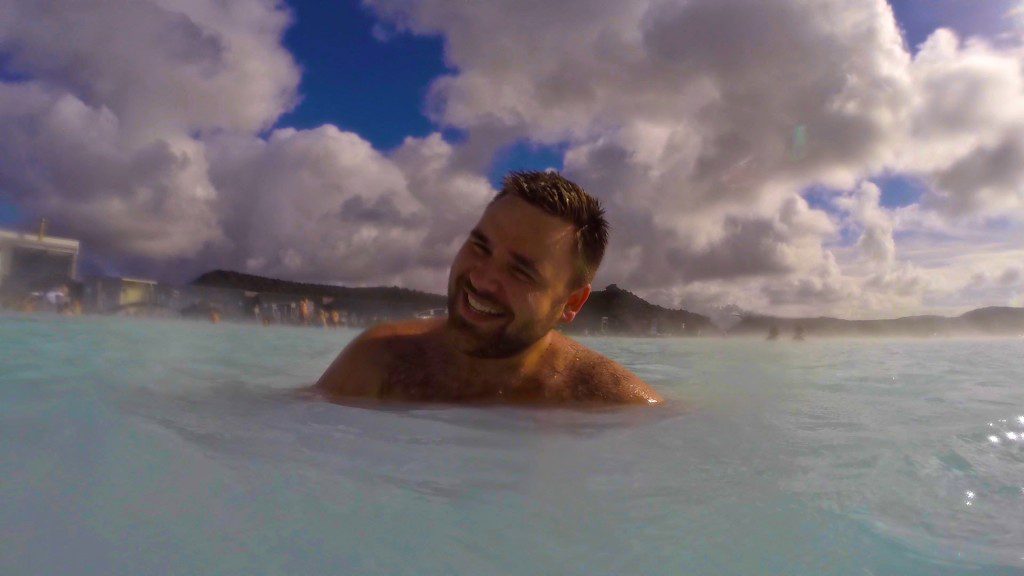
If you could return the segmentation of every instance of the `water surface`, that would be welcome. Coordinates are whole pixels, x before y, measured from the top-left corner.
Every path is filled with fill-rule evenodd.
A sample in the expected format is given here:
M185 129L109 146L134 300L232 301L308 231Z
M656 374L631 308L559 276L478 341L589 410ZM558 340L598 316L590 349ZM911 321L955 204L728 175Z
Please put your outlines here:
M714 339L588 339L584 342L632 369L670 399L666 406L587 410L412 406L378 408L325 404L294 393L314 380L356 332L161 321L9 316L0 319L0 573L7 574L851 574L1022 574L1024 566L1024 340L889 340L778 342Z

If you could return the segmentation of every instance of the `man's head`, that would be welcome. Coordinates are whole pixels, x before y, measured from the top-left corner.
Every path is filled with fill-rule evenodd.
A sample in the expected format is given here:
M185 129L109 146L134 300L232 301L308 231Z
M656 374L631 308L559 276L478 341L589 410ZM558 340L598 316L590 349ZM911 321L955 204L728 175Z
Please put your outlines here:
M509 195L517 197L551 215L573 224L575 240L574 269L575 275L573 280L577 287L591 283L603 258L609 235L608 225L604 217L604 210L599 201L587 193L578 185L555 172L513 172L504 178L502 189L491 203Z
M543 337L559 322L570 322L590 295L590 284L603 256L608 236L608 226L599 202L572 182L553 172L524 172L510 174L457 255L451 269L448 292L449 324L461 338L465 352L482 357L507 357L522 351Z

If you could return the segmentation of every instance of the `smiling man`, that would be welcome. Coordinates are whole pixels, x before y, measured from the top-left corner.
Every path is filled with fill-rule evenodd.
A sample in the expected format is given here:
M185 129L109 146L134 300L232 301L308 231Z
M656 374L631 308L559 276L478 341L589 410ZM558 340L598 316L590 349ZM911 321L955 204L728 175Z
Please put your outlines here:
M620 365L553 330L558 324L571 322L589 298L592 280L603 256L609 231L601 204L573 182L553 172L510 173L455 257L448 280L448 318L385 324L367 330L345 348L316 384L316 388L332 397L363 397L417 401L543 403L658 403L662 398L640 379Z

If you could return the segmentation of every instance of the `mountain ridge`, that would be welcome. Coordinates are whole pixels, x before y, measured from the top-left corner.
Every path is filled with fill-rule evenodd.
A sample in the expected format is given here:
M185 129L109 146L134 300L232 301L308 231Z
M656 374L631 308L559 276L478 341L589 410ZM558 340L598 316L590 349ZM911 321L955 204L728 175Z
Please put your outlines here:
M957 316L918 315L887 319L863 320L848 320L824 316L814 317L790 318L756 314L747 314L729 330L730 334L742 335L769 334L774 327L777 331L796 333L799 328L805 335L838 336L944 336L964 334L1009 335L1024 334L1024 308L1003 306L988 306L974 309Z
M332 302L363 314L386 315L391 318L410 317L421 311L446 307L446 296L397 287L348 287L277 279L228 270L218 269L204 273L191 282L191 285L241 290L258 293L288 294L320 301L329 297ZM587 303L571 324L562 326L563 331L577 333L601 333L647 335L695 335L715 329L709 318L685 310L671 309L653 304L628 291L611 284L605 290L593 291Z

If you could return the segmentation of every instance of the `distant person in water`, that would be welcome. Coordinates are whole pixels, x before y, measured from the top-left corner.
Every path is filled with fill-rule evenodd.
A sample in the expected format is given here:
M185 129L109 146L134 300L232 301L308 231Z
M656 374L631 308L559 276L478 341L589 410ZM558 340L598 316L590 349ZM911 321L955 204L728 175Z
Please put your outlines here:
M498 195L492 200L454 259L448 280L448 318L419 320L379 325L365 331L342 351L316 384L317 389L333 398L360 397L414 401L539 403L658 403L662 397L626 368L553 330L560 323L570 323L586 302L607 243L608 229L600 203L577 185L552 171L508 174Z

